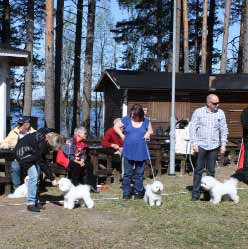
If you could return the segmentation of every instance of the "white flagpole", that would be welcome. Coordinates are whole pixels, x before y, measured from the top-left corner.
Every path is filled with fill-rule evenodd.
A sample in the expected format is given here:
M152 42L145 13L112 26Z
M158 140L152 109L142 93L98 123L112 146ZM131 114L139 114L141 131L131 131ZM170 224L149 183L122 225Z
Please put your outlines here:
M176 67L176 21L177 5L176 0L174 0L173 19L173 56L172 61L173 59L172 70L172 91L171 96L172 94L171 103L171 108L170 127L170 155L169 174L170 176L174 176L175 174L175 81L176 71L175 73Z

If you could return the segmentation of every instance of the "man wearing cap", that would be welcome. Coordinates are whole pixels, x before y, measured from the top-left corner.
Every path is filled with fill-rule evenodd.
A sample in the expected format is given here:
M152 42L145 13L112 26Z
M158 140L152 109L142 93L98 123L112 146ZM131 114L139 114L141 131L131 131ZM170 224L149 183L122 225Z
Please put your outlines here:
M8 149L10 148L14 149L19 139L21 139L26 135L30 133L32 133L36 131L31 126L31 117L29 116L22 116L18 119L17 123L17 127L16 127L10 131L8 135L0 144L0 148L4 148ZM14 190L21 185L21 168L19 164L15 159L11 164L11 176Z

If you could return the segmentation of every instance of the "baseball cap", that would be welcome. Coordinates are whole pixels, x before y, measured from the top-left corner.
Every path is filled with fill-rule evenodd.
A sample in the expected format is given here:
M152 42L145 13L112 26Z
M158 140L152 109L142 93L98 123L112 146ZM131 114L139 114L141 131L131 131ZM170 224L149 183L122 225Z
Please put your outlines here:
M29 116L20 116L18 120L17 121L18 124L30 123L31 119L31 117Z

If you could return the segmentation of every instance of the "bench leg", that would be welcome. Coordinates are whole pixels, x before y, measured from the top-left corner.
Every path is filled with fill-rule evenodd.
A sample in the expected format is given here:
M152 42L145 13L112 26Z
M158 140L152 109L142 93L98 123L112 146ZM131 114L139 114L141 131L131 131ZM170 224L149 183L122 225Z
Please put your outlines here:
M181 159L180 166L180 175L184 175L186 171L186 161L182 160Z
M11 162L6 160L5 165L5 176L9 178L10 180L11 178L10 169L11 165ZM11 192L11 182L5 184L5 189L4 194L7 195Z

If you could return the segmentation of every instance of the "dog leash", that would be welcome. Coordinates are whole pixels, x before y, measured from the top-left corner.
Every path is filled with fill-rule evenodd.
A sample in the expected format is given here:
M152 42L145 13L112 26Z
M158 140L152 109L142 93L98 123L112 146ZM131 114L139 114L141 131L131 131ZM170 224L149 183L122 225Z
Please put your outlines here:
M150 165L152 173L153 179L154 182L156 179L154 173L154 168L153 168L150 154L147 143L145 140L146 147L148 158Z

